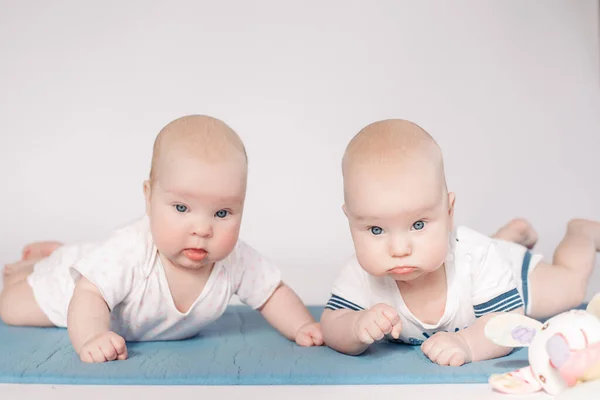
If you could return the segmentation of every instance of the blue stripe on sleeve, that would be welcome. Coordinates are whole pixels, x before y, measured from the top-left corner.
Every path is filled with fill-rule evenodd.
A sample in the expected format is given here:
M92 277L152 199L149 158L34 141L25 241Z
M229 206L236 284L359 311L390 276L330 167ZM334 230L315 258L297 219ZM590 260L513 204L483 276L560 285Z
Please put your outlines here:
M507 312L524 306L522 298L516 288L514 288L484 303L474 306L474 311L477 318L489 313L498 312Z
M358 311L365 309L356 304L336 295L332 295L325 307L325 308L333 310L342 309L348 309Z

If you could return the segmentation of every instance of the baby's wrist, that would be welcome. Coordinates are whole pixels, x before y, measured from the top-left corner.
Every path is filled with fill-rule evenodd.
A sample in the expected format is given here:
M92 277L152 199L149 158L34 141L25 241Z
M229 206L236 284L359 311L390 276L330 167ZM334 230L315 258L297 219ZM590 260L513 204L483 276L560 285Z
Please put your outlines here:
M463 342L463 346L466 351L466 362L472 362L473 360L473 354L470 342L469 341L463 334L463 331L459 331L455 333L459 339Z
M363 315L368 311L366 310L361 310L359 311L355 311L351 312L353 318L352 323L352 331L354 335L355 340L360 343L365 344L360 338L360 334L359 336L358 331L360 324L360 320Z
M311 320L307 320L299 324L295 331L295 336L297 337L302 331L305 327L316 322L314 319L309 319Z

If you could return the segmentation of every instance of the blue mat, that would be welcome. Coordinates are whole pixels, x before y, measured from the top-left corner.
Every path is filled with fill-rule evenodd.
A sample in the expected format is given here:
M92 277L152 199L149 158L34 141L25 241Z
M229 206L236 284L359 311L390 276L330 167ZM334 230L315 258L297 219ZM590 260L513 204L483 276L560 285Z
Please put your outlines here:
M440 367L430 362L417 347L392 343L377 343L361 356L346 356L325 347L303 348L283 338L267 324L259 313L243 306L232 306L220 319L194 338L185 341L129 343L129 360L99 364L83 364L73 350L65 329L9 327L0 323L0 383L90 384L133 385L267 385L358 384L486 383L490 374L512 370L527 365L527 351L521 349L504 358L469 364L461 367ZM309 307L316 319L320 316L323 307Z

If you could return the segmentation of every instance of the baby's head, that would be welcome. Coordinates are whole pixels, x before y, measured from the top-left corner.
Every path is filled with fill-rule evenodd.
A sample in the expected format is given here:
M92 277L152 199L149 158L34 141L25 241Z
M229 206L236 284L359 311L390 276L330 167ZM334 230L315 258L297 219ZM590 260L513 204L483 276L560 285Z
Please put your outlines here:
M409 281L436 270L444 263L447 255L453 220L454 194L447 191L441 151L432 137L416 124L402 120L385 120L373 123L362 129L350 142L344 155L342 164L344 187L344 211L348 218L357 258L363 269L372 275L379 276L388 275L399 281Z
M177 266L189 268L197 268L211 264L224 258L232 251L238 239L245 198L247 177L247 160L244 145L236 133L222 121L207 116L191 115L174 120L162 129L155 140L150 175L150 179L144 182L144 190L146 201L146 211L149 217L153 238L159 252Z

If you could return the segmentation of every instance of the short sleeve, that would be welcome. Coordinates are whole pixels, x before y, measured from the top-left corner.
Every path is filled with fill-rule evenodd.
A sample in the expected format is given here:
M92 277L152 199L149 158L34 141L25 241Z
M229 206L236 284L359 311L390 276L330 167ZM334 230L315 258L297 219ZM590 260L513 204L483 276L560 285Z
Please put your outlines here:
M236 292L240 301L254 309L258 309L270 298L281 282L281 273L274 263L262 255L252 247L242 241L238 241L235 251L234 267L235 271L234 275Z
M477 266L474 266L472 272L473 283L472 288L472 298L475 314L477 318L489 313L498 312L508 312L524 306L522 298L518 291L509 260L503 257L496 243L491 241Z
M130 293L133 283L135 271L140 269L148 258L148 248L147 237L132 226L117 231L97 247L79 259L71 269L71 274L75 280L83 276L96 286L102 295L111 311Z
M342 269L334 282L331 292L331 296L326 305L327 309L335 310L340 309L348 309L358 311L368 308L366 292L368 291L368 285L366 273L360 266L354 256Z

